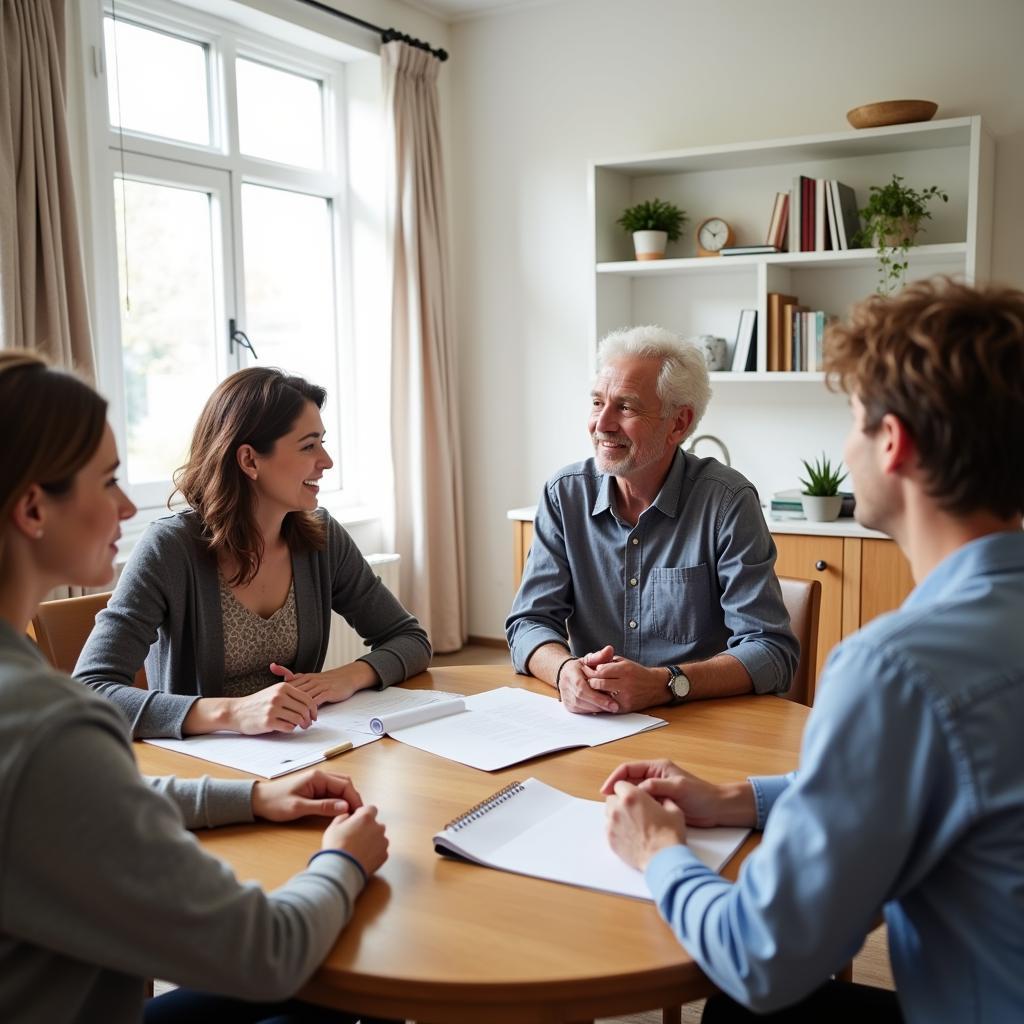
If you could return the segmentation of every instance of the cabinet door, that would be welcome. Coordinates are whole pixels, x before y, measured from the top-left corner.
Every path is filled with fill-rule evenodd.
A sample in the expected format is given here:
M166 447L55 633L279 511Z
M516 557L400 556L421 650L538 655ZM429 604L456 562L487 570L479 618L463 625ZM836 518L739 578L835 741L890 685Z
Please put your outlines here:
M861 577L859 626L863 626L876 616L899 607L915 585L908 563L896 543L889 540L864 539L861 543Z
M777 575L820 581L822 589L815 677L819 676L827 655L842 637L842 608L844 547L842 538L787 534L773 534L778 551L776 569Z
M533 523L528 521L513 520L514 561L513 570L514 588L518 591L526 561L533 540Z

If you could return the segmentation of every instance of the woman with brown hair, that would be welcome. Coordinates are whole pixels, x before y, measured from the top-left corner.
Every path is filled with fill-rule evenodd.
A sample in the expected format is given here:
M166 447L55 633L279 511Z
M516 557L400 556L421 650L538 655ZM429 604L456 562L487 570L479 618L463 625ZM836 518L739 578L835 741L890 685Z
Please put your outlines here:
M128 717L135 737L179 736L225 730L253 734L309 727L321 703L343 701L362 688L390 686L426 669L432 652L425 632L375 575L345 530L316 504L320 478L334 464L324 448L323 389L273 368L248 368L225 379L209 399L195 428L188 461L175 480L189 508L153 523L131 555L107 607L99 616L75 669L75 676L115 702ZM371 649L349 665L323 672L332 610L344 616ZM132 679L144 660L150 689L134 688Z
M158 976L202 991L180 990L148 1004L161 1021L211 1019L205 1008L232 1009L231 1020L320 1020L318 1008L240 1003L239 999L283 1000L302 985L327 955L368 878L387 858L384 830L347 777L316 771L269 782L141 778L136 768L124 720L112 705L49 667L24 633L43 596L57 585L101 586L110 580L121 522L136 511L117 484L117 449L106 419L106 402L85 384L26 353L0 352L0 433L6 444L0 467L0 836L0 1020L51 1022L139 1021L146 977ZM220 861L204 852L183 828L247 822L258 816L282 822L312 814L332 817L319 846L308 867L271 894L238 882Z

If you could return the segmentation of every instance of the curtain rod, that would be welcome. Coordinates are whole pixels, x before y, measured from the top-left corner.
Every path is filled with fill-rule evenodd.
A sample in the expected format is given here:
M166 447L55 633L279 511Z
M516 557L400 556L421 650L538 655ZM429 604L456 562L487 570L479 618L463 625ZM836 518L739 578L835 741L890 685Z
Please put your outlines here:
M393 28L384 28L352 15L345 13L317 0L299 0L299 1L330 15L337 17L381 35L383 43L396 40L404 42L412 46L426 51L442 62L448 61L449 54L443 49L435 49L426 42L412 37Z

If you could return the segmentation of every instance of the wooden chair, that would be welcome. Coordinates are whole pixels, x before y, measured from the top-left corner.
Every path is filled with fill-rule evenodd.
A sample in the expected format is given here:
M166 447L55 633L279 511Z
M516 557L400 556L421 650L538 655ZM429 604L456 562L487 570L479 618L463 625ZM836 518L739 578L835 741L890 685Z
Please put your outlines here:
M800 656L789 691L779 696L808 706L812 705L816 676L818 631L821 597L821 585L819 581L779 576L783 599L790 616L792 629L800 645Z
M85 642L94 625L96 616L106 605L111 595L108 591L100 594L51 601L42 603L31 623L31 631L38 646L49 662L56 668L68 674L72 673ZM135 677L134 685L146 690L148 686L144 668L140 668Z

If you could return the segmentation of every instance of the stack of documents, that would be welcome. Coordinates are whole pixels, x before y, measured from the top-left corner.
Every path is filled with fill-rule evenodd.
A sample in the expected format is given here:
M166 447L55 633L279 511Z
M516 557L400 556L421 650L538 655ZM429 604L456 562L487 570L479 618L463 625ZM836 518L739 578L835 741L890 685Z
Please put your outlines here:
M285 733L277 732L254 736L244 736L236 733L220 732L183 739L147 739L147 743L268 778L274 778L323 761L344 749L359 747L381 738L369 724L376 717L453 699L456 695L444 691L424 690L407 690L393 687L380 691L361 690L343 703L321 705L317 719L308 729Z
M469 697L436 703L392 716L381 715L371 724L375 731L434 754L486 771L497 770L527 759L560 750L583 746L592 747L667 725L666 720L642 714L610 714L582 715L570 713L559 700L516 688L502 687Z

